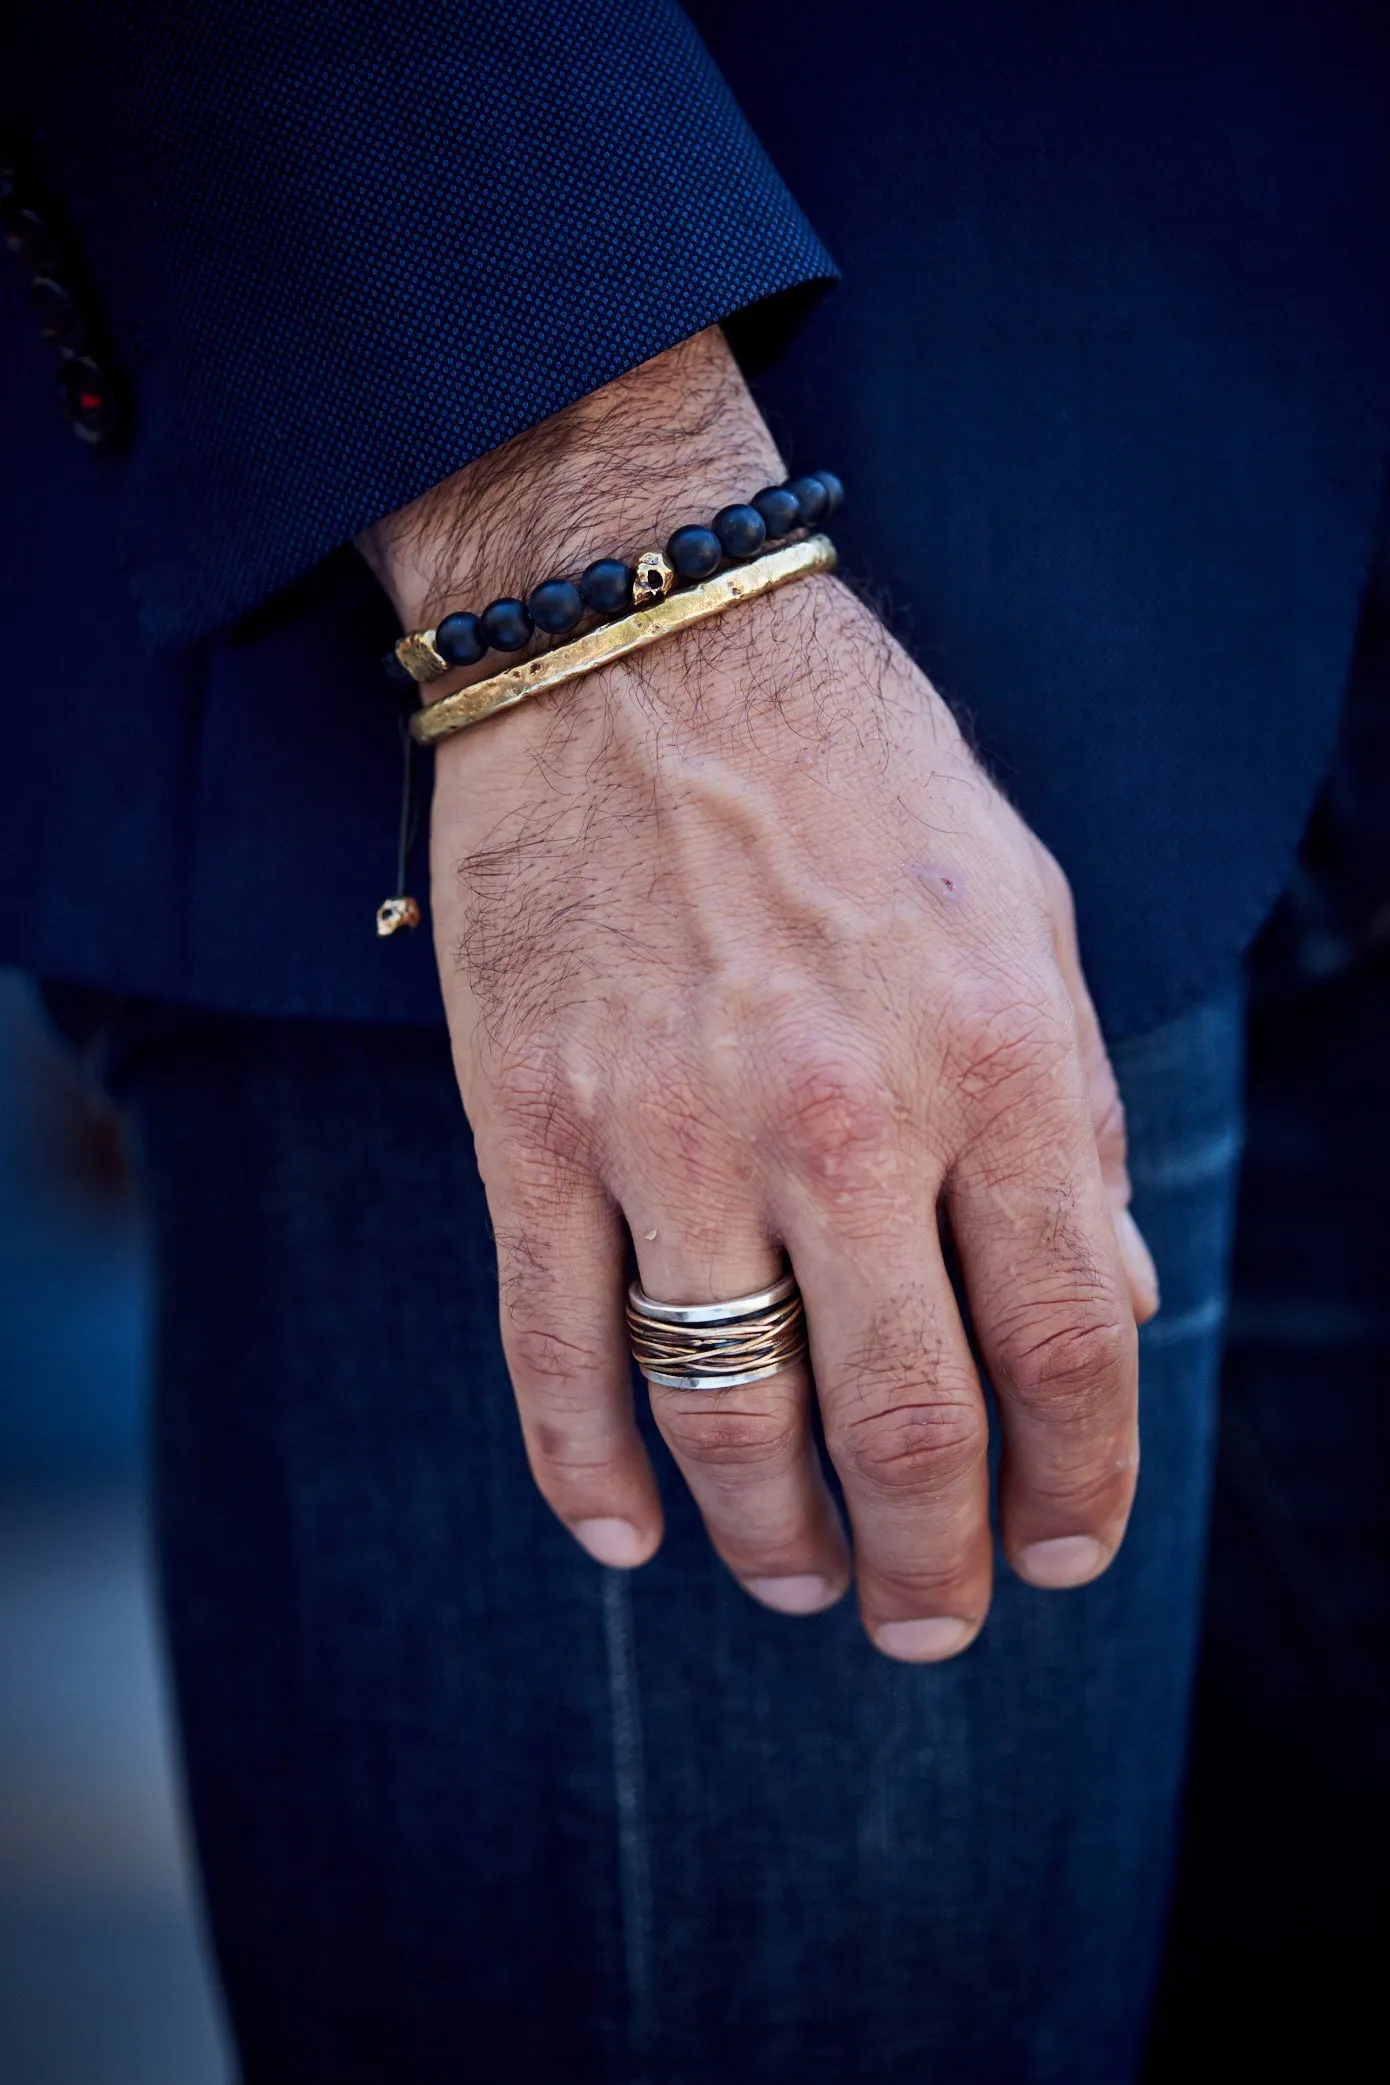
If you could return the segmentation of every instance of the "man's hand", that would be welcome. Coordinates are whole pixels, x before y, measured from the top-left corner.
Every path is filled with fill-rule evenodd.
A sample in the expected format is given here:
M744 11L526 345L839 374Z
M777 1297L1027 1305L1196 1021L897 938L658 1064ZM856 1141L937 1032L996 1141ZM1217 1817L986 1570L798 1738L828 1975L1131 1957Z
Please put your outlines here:
M789 1256L805 1297L812 1365L725 1392L651 1391L656 1417L726 1564L753 1596L788 1613L817 1611L845 1590L851 1559L812 1441L812 1385L853 1524L855 1577L866 1630L886 1653L919 1661L958 1652L983 1624L991 1583L986 1406L941 1243L948 1229L1004 1432L1001 1535L1013 1568L1037 1586L1075 1585L1103 1571L1122 1538L1137 1471L1135 1318L1156 1307L1151 1264L1128 1215L1119 1102L1078 964L1065 878L973 760L945 704L869 612L839 582L815 578L774 593L446 742L439 752L432 825L433 915L455 1061L497 1232L503 1336L535 1480L561 1520L604 1563L640 1564L662 1537L658 1491L633 1421L623 1307L629 1232L647 1292L666 1300L715 1300L763 1287ZM717 334L668 354L465 472L363 542L409 625L645 541L782 475L777 457Z

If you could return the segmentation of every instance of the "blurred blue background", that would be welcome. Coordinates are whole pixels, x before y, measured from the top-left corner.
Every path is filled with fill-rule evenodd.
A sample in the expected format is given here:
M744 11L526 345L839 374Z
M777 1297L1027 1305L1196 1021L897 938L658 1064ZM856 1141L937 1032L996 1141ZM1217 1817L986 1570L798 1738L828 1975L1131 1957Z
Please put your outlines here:
M230 2072L204 1947L182 1821L148 1565L141 1467L144 1381L150 1314L143 1241L119 1123L52 1040L30 986L0 972L0 2085L212 2085Z

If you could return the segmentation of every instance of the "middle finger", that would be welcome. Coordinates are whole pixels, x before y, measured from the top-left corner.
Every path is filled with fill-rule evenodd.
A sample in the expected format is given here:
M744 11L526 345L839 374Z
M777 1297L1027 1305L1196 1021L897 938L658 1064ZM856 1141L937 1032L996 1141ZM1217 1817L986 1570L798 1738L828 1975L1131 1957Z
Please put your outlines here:
M864 1628L886 1655L917 1662L946 1658L964 1648L979 1631L989 1607L992 1577L988 1473L988 1423L981 1387L939 1245L934 1207L925 1199L866 1232L852 1224L808 1221L788 1224L789 1245L804 1286L814 1370L828 1448L840 1477L853 1528L855 1571Z

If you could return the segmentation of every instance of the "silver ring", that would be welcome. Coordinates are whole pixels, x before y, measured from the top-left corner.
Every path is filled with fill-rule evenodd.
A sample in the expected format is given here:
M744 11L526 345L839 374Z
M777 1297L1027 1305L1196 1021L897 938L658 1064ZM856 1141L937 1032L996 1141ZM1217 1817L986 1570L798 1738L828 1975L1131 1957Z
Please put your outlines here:
M806 1351L804 1344L786 1361L780 1359L761 1367L732 1374L702 1375L691 1373L672 1374L645 1367L642 1371L648 1383L683 1391L716 1390L763 1381L783 1372L792 1359L798 1359Z
M700 1304L667 1303L649 1296L637 1281L630 1285L627 1308L627 1324L633 1356L649 1383L677 1390L714 1390L767 1380L784 1370L807 1352L805 1314L795 1276L789 1273L763 1289L736 1298Z
M661 1302L649 1296L636 1281L629 1286L630 1304L643 1316L664 1324L685 1325L724 1324L783 1302L797 1290L795 1275L789 1272L767 1288L734 1299L698 1304L685 1304Z

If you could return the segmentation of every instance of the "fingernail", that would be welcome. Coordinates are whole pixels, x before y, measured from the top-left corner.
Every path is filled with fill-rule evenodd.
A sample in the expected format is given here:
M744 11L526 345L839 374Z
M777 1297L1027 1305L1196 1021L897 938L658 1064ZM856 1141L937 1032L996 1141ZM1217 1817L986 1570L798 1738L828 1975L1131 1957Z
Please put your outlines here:
M814 1613L832 1604L839 1596L828 1580L816 1573L775 1577L759 1577L744 1581L746 1590L762 1604L785 1614L802 1615Z
M1160 1308L1160 1291L1155 1263L1136 1222L1128 1208L1116 1213L1115 1225L1120 1251L1131 1288L1136 1320L1145 1324Z
M627 1569L644 1562L650 1553L651 1545L633 1525L619 1518L592 1518L573 1524L572 1532L588 1553L601 1563L614 1568Z
M946 1658L962 1648L974 1633L974 1625L960 1618L941 1616L884 1623L875 1630L873 1639L878 1649L889 1657L908 1662L929 1662Z
M1089 1536L1073 1536L1041 1541L1027 1546L1019 1552L1015 1568L1031 1585L1046 1589L1062 1589L1082 1584L1096 1576L1106 1561L1106 1553L1100 1542Z

